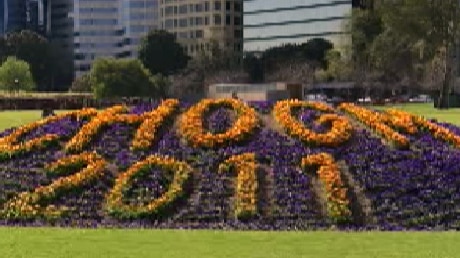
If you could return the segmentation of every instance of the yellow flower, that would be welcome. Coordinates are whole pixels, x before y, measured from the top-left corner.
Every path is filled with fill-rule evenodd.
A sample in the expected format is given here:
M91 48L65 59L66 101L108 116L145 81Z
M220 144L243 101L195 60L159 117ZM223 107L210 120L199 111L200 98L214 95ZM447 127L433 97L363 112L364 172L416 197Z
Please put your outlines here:
M193 147L206 147L211 148L224 145L229 142L235 142L243 140L246 137L257 127L259 122L256 111L245 103L235 99L222 99L218 100L204 99L198 103L183 114L179 122L179 131L182 137L184 137ZM223 133L219 134L213 134L209 132L205 132L202 121L203 119L203 115L212 108L218 106L231 107L239 116L230 129Z

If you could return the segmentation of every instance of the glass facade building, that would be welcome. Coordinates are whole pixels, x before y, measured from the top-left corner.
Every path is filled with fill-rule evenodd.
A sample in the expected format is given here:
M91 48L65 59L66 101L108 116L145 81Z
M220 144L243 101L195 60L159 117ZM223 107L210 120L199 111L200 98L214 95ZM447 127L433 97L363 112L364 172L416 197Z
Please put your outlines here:
M249 52L256 51L262 51L268 48L288 43L303 43L314 37L322 37L327 39L337 45L344 39L344 23L351 13L352 7L352 0L285 0L281 1L277 0L252 0L250 1L244 1L244 50Z
M76 72L76 78L90 70L92 62L97 58L102 57L110 57L125 58L136 57L141 38L151 30L156 28L158 23L158 0L75 0L73 3L73 10L71 15L73 20L73 34L74 64Z
M1 4L0 11L0 35L3 35L7 33L21 30L26 28L27 19L26 18L26 0L2 0L0 6Z

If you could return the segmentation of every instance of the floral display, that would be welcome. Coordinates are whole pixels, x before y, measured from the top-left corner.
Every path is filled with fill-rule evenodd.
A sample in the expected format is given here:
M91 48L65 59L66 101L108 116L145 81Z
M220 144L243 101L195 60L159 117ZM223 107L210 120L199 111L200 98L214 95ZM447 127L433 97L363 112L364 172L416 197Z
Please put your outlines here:
M93 116L98 112L94 109L82 109L84 110L70 112L46 118L42 120L26 125L20 127L4 137L0 138L0 159L5 159L21 152L29 152L34 149L43 149L47 147L51 144L57 142L61 136L57 134L47 134L32 138L25 141L21 141L23 136L35 129L70 118L79 121Z
M256 167L257 167L255 155L254 153L246 153L234 156L233 156L225 161L224 165L230 166L234 166L236 171L236 196L235 213L236 217L242 218L251 216L256 213L256 196L258 185L256 175ZM227 169L221 168L221 170L229 170Z
M145 119L140 126L137 131L132 143L132 149L146 149L150 147L158 131L158 128L165 123L166 117L170 115L179 105L179 101L175 99L168 99L161 103L157 108L152 111L145 114Z
M80 167L81 170L72 175L60 177L47 186L39 186L32 192L25 192L21 193L16 197L5 204L3 209L1 215L11 218L19 217L20 218L27 218L37 216L55 217L68 210L69 208L65 206L58 207L50 203L43 208L42 202L49 202L62 192L77 188L103 175L104 170L106 166L106 162L95 153L83 153L76 155L66 157L46 166L46 170L52 173L63 175L73 172L75 167Z
M356 118L362 123L368 126L373 129L377 133L381 135L388 141L392 143L399 148L408 148L410 143L408 138L405 136L392 129L387 123L389 123L387 115L377 113L377 112L360 107L350 103L343 103L338 107L342 110L350 114ZM398 125L403 125L399 122L394 122Z
M321 153L309 156L302 159L301 164L303 169L310 170L316 170L316 173L325 186L327 198L327 207L328 215L333 218L339 220L348 218L351 214L351 213L348 207L347 189L342 182L338 165L335 162L333 157L327 153Z
M107 201L106 208L110 214L121 217L136 217L148 214L153 214L158 213L168 205L169 205L183 194L183 186L192 173L192 168L186 163L177 161L171 158L163 157L156 155L152 155L142 161L137 162L125 172L120 174L116 179L114 187L110 191L107 197ZM137 173L145 172L149 166L159 166L166 171L174 176L167 190L163 195L159 196L146 205L139 205L125 204L123 201L123 196L126 189L130 187L130 182Z
M265 230L298 230L336 228L345 229L422 230L459 229L460 186L460 151L457 147L460 127L429 120L397 110L376 111L345 103L337 110L325 104L298 101L258 102L244 103L238 100L203 100L198 103L183 103L173 99L156 102L145 102L133 107L117 106L104 110L85 109L60 115L27 125L0 132L0 225L21 226L124 227ZM397 142L410 148L395 148L387 142ZM318 194L318 181L324 186L324 196ZM51 139L36 140L51 134Z
M319 146L329 146L333 147L341 144L348 140L351 136L353 128L348 119L342 116L335 114L322 114L317 121L317 124L331 123L331 129L325 133L317 133L309 129L294 116L292 114L292 109L299 108L307 108L325 112L334 112L334 110L325 104L318 102L308 102L296 100L286 100L277 102L273 111L275 120L292 136L302 140L308 144Z
M256 111L241 101L234 99L222 99L218 100L204 99L191 108L182 115L179 126L180 133L193 147L206 147L213 148L229 142L237 142L242 140L249 135L255 130L259 123ZM230 129L223 133L214 134L210 132L205 132L203 124L203 117L205 113L210 111L214 107L222 107L222 106L231 108L235 111L238 117Z

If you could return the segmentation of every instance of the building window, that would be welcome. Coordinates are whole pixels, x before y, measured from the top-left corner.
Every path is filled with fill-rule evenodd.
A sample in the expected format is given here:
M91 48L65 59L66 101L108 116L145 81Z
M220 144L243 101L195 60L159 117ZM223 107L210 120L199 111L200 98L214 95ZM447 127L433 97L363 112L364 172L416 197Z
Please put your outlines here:
M221 20L221 15L217 14L215 15L214 16L214 24L217 25L221 25L222 21Z
M226 25L231 25L231 16L230 15L226 15Z
M194 33L197 33L195 34L196 38L203 38L203 30L198 30Z
M209 11L209 1L206 1L204 4L204 11L207 12Z
M235 2L234 5L234 10L235 12L239 12L242 11L241 4L239 2Z
M179 20L179 27L187 27L187 18L183 18Z
M194 26L195 25L194 22L194 18L189 18L189 24L190 26Z
M219 11L217 10L221 10L221 1L215 1L214 4L214 10Z
M195 7L195 11L198 12L202 12L203 10L203 5L201 4L196 4Z
M234 37L237 38L242 38L242 31L240 30L234 30Z
M195 20L195 24L198 26L203 25L203 18L201 17L196 17Z
M192 13L194 12L194 6L195 5L191 4L189 6L189 12Z
M209 18L210 17L206 16L204 18L204 23L205 25L209 25Z
M234 25L237 25L238 26L242 24L241 17L235 16L234 19Z
M226 10L229 11L231 10L231 2L230 1L226 1Z
M167 16L171 16L174 12L174 8L171 6L167 6L164 10L166 18Z
M188 10L188 6L186 5L183 5L179 6L179 13L182 14L186 14Z

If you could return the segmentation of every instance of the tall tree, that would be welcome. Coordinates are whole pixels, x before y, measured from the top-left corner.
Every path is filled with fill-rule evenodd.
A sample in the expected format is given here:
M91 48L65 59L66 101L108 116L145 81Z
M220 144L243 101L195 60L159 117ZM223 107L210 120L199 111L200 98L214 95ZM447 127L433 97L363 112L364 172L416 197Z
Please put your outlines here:
M139 58L146 68L153 74L160 74L166 76L173 74L186 67L189 60L189 58L185 53L183 48L177 43L174 35L164 30L155 30L148 33L142 40L139 51Z
M439 108L449 108L449 95L453 86L453 58L458 39L460 35L460 8L458 0L406 0L404 1L396 1L384 4L386 9L384 18L386 23L395 31L398 31L402 35L406 35L417 41L425 47L422 54L434 58L436 52L443 48L446 53L445 64L445 72L439 96Z
M0 89L12 92L13 91L21 91L19 90L29 91L34 89L35 85L30 69L29 64L23 60L19 60L14 57L8 57L5 62L1 65L0 70Z
M29 63L34 80L37 82L39 90L50 82L49 73L50 69L48 66L50 62L50 50L47 39L36 33L26 30L24 30L19 32L7 34L6 39L7 52L9 56L14 56Z

